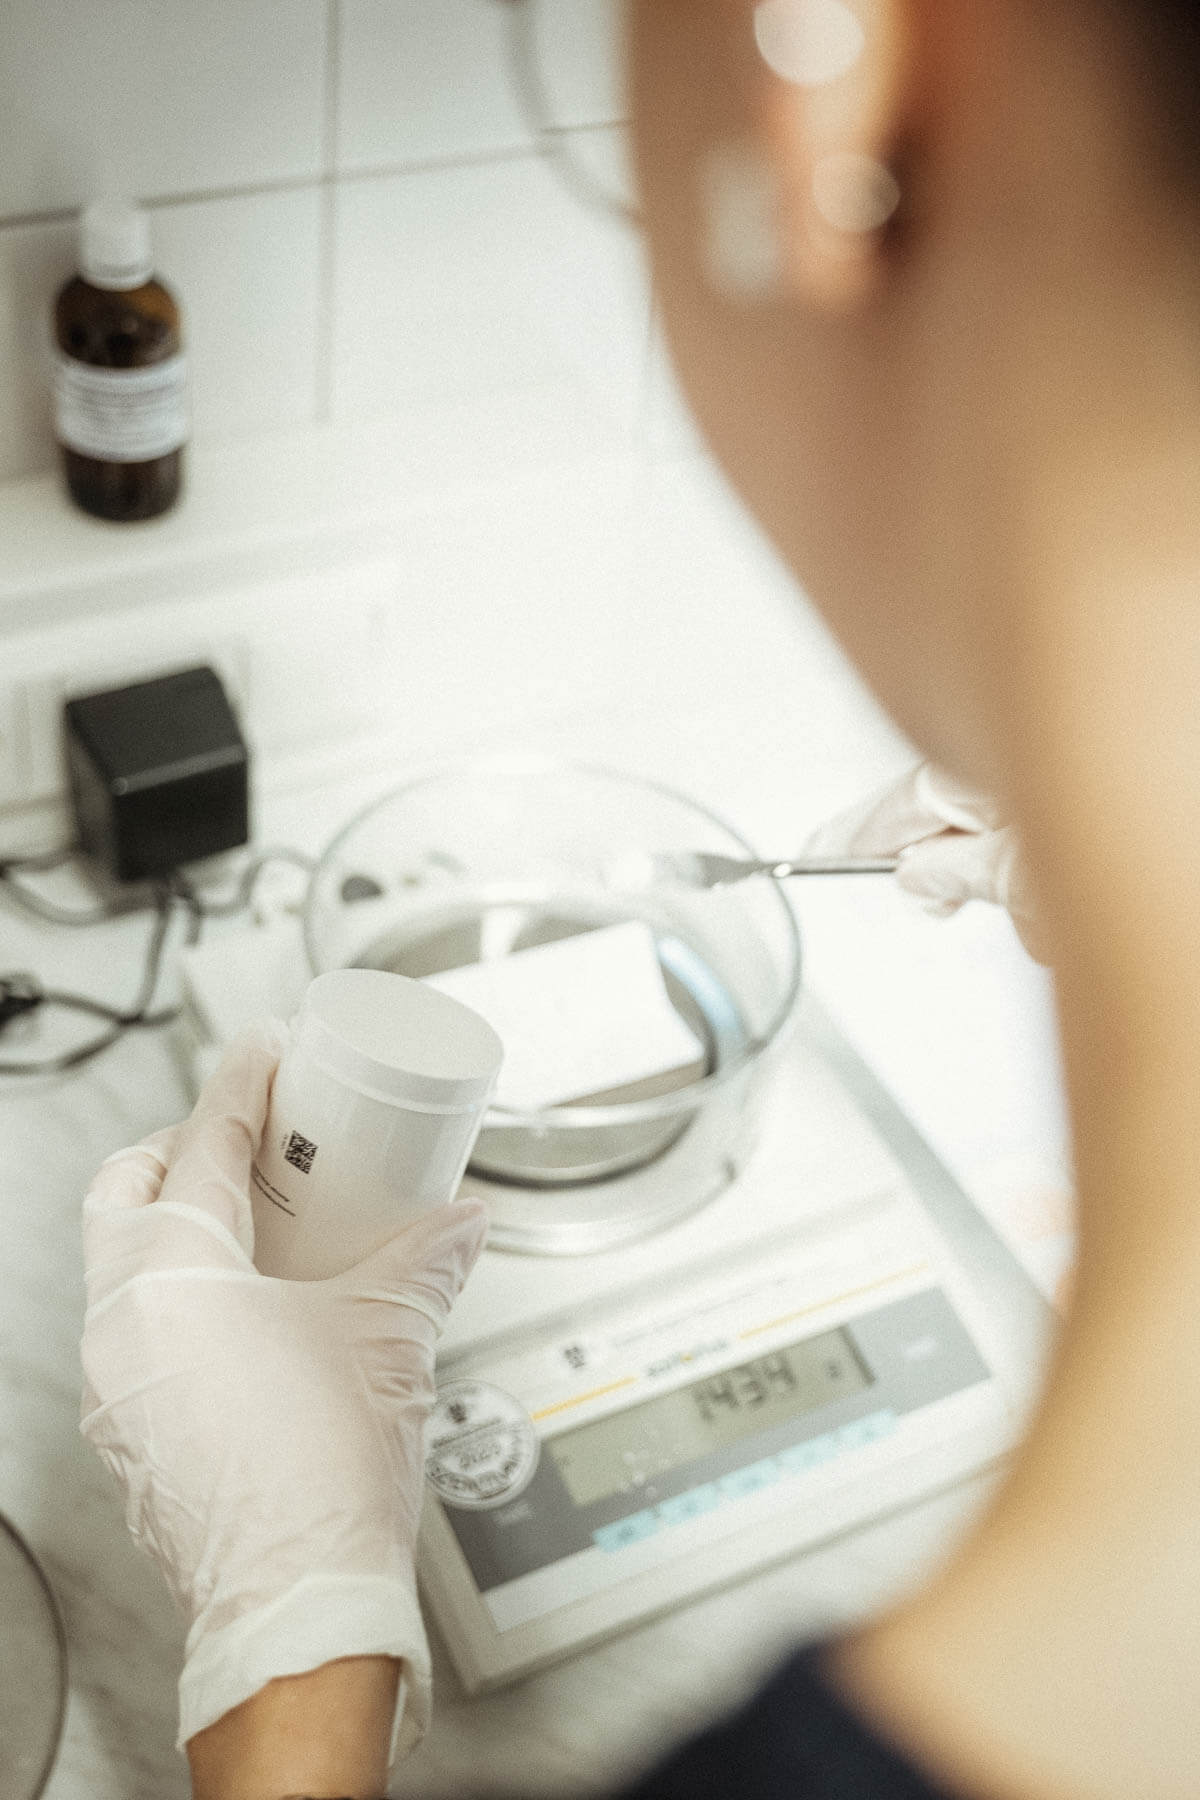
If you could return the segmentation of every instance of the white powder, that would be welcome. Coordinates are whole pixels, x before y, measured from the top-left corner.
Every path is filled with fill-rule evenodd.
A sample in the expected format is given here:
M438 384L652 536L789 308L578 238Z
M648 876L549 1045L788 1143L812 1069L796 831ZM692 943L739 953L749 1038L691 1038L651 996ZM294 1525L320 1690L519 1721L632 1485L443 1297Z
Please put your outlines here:
M493 1026L504 1044L505 1058L496 1097L498 1104L530 1112L693 1065L704 1056L701 1044L669 1000L650 927L640 921L580 933L558 941L429 977L427 982L474 1008Z

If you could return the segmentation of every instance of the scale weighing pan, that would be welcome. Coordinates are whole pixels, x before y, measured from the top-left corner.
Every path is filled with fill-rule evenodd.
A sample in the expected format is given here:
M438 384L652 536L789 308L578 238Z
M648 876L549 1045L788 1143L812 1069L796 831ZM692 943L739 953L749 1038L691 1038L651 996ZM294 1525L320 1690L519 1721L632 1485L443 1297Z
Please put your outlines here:
M48 1782L62 1732L67 1697L67 1658L65 1632L51 1588L38 1562L17 1529L0 1514L0 1792L6 1800L39 1800Z

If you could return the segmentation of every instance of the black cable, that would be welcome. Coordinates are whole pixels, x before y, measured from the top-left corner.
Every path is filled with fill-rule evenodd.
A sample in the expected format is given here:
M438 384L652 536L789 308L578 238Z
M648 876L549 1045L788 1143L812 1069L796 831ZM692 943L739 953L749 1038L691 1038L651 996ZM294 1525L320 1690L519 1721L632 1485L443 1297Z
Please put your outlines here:
M13 868L46 871L56 868L72 858L76 853L73 847L68 845L44 852L0 859L0 872Z
M112 1046L131 1028L160 1028L179 1018L179 1007L150 1010L160 975L174 903L186 908L188 923L185 941L189 946L199 941L206 918L232 917L249 906L262 873L273 862L288 862L309 874L316 860L292 848L276 847L257 854L242 871L231 896L208 901L182 871L174 871L152 889L156 917L147 948L141 984L132 1008L122 1009L84 995L43 987L36 977L22 972L0 978L0 1034L11 1021L51 1005L106 1020L108 1029L74 1049L46 1058L0 1060L0 1076L48 1076L76 1069ZM21 909L44 922L73 927L97 925L124 915L126 908L114 905L83 908L61 908L13 877L18 872L44 873L58 868L78 854L73 847L0 861L0 891Z
M71 847L25 857L0 859L0 891L17 907L43 922L72 927L89 927L123 916L129 908L110 904L87 908L62 907L14 878L19 872L48 872L73 859L79 853ZM216 901L207 898L178 870L167 877L168 888L187 905L194 921L187 942L197 942L204 919L231 917L248 908L264 868L275 862L286 862L309 874L316 865L316 859L290 847L270 847L254 857L241 873L232 894Z
M40 985L33 976L25 974L18 974L0 979L0 1031L15 1018L28 1014L42 1005L44 998Z
M316 866L316 859L289 847L273 847L256 855L242 872L232 894L221 900L212 900L197 891L186 878L178 876L195 899L205 918L220 918L234 916L249 907L262 872L272 863L287 862L309 874Z
M196 944L201 937L206 914L197 891L181 870L175 870L169 875L167 884L170 895L180 900L187 908L189 921L185 942L190 947Z
M15 976L0 980L0 1029L12 1018L47 1005L55 1005L108 1019L109 1029L71 1050L48 1058L0 1060L0 1076L47 1076L67 1072L91 1060L116 1043L128 1029L157 1027L168 1023L178 1016L178 1009L172 1008L155 1013L150 1010L161 972L163 955L172 915L172 901L178 897L170 886L154 888L155 920L147 948L141 984L132 1008L124 1011L80 995L41 989L31 976Z
M57 851L0 860L0 888L14 904L44 922L71 927L87 927L105 922L119 915L120 909L111 905L83 908L62 907L29 888L15 877L18 872L49 872L71 860L77 853L72 846Z

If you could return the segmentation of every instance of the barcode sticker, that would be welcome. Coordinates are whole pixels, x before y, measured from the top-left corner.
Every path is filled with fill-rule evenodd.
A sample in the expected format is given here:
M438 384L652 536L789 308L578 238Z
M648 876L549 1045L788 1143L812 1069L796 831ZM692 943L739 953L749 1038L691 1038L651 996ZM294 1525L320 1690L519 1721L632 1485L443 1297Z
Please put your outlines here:
M292 1130L284 1153L285 1161L300 1172L306 1175L310 1173L317 1151L317 1145L296 1132Z

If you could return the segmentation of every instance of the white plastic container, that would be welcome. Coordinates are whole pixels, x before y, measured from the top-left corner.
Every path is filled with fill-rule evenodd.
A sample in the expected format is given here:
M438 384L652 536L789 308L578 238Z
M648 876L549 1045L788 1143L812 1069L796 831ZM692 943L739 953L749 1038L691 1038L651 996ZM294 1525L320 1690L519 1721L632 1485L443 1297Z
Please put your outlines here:
M347 968L328 972L311 982L292 1028L292 1042L277 1072L264 1135L252 1174L256 1265L267 1275L316 1280L342 1272L379 1247L410 1221L454 1198L498 1076L503 1053L499 1037L477 1012L418 981L377 970Z

